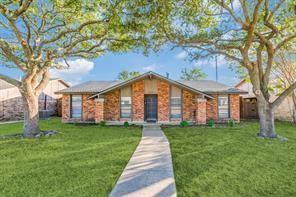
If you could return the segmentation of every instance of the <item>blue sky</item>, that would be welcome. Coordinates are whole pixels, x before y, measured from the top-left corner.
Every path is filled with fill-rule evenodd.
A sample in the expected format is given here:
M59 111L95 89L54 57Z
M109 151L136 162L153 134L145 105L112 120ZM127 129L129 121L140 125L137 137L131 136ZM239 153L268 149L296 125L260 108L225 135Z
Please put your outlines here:
M208 75L207 79L215 80L215 64L214 60L204 60L196 62L190 62L187 57L186 53L181 49L176 49L172 50L168 48L163 48L159 53L150 53L147 57L140 53L131 52L123 54L115 54L109 53L93 60L76 59L69 62L71 69L59 71L55 70L51 71L52 76L62 78L74 85L80 83L91 80L115 80L119 72L125 69L131 71L139 71L142 73L151 70L163 75L165 75L167 71L172 79L180 79L181 68L191 68L196 65L200 66L204 72ZM234 72L229 69L229 63L222 57L218 57L218 81L228 85L234 85L239 81L235 76ZM1 73L6 74L15 78L19 78L22 74L16 69L9 69L2 66L1 69Z

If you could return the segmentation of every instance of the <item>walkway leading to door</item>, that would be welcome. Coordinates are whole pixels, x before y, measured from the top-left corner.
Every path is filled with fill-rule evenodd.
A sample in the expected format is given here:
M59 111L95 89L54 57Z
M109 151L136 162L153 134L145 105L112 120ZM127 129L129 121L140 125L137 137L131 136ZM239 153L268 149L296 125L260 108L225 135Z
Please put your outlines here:
M176 196L176 189L169 143L166 137L159 126L155 125L145 125L143 131L142 138L136 150L127 165L115 186L110 194L110 197L129 196L145 197L156 196L160 196L164 197L169 196Z

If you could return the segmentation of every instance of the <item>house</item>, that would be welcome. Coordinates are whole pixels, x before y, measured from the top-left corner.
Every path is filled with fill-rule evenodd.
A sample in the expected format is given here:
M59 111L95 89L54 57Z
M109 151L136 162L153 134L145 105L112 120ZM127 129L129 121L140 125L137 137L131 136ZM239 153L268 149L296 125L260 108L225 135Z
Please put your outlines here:
M249 93L247 94L241 95L240 99L240 103L241 109L240 108L241 118L246 119L258 119L257 100L255 95L253 92L253 86L250 82L246 80L242 80L242 81L238 83L235 87L245 91ZM288 121L296 121L296 98L293 98L292 94L285 99L275 111L274 114L275 119L279 120ZM275 92L274 94L272 94L270 98L271 102L275 100L277 97ZM295 93L296 95L296 91L295 89Z
M236 121L240 121L240 117L239 94L244 93L243 91L209 80L191 81L179 81L173 80L153 72L148 72L141 75L125 81L91 81L72 87L57 92L57 94L62 94L62 122L98 122L102 121L115 122L121 122L128 121L136 123L151 122L165 123L186 121L198 124L205 124L208 120L223 121L230 119L230 118Z
M23 119L23 103L21 95L18 88L0 79L0 121L4 121L19 120ZM48 110L50 115L58 115L58 100L61 99L61 95L56 95L54 92L70 87L66 82L61 79L51 79L46 87L42 93L39 97L39 110Z

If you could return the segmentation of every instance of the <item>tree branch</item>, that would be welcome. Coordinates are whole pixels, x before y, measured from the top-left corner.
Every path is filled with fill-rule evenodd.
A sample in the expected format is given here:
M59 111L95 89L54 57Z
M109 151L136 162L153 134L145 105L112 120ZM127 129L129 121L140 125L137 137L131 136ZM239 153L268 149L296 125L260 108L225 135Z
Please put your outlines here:
M296 81L291 85L290 86L290 87L285 90L275 101L271 104L273 109L277 108L288 95L293 92L296 88Z

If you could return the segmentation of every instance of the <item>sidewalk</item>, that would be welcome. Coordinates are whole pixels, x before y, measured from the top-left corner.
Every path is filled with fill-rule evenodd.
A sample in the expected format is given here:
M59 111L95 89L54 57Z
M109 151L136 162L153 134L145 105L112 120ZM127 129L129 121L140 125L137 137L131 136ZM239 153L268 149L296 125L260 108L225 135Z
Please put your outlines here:
M169 143L166 137L159 126L155 125L148 125L144 126L142 138L137 148L112 191L109 197L129 196L137 196L145 197L160 196L164 197L169 196L176 196L176 189L170 150Z

